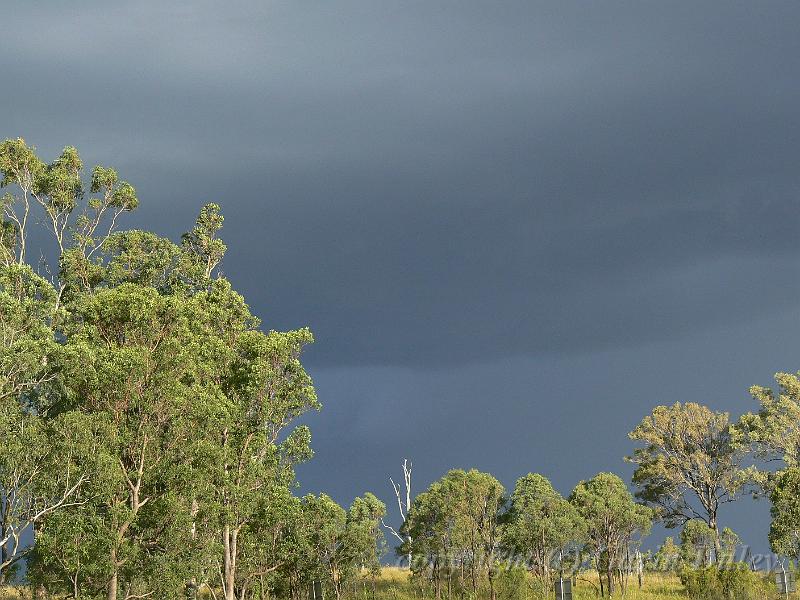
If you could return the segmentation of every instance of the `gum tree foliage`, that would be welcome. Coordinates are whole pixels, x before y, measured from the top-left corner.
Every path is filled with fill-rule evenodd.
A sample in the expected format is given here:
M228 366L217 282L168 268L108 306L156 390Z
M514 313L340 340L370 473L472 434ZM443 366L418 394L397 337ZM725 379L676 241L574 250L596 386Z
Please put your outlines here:
M504 490L501 484L491 475L473 469L469 471L452 470L415 499L400 533L413 541L400 547L400 553L413 555L412 571L418 576L427 578L432 582L437 599L441 597L443 584L451 585L454 574L460 587L468 587L477 594L479 583L484 577L488 578L490 595L494 597L495 564L501 541L500 521L504 507Z
M776 373L775 380L777 385L775 390L767 387L755 386L750 388L751 395L759 404L759 412L746 414L741 417L737 427L745 442L750 444L761 464L777 463L779 472L781 468L800 466L800 381L798 374L784 373ZM772 484L778 475L772 470L762 470L758 475L758 481L768 494Z
M800 561L800 468L791 466L779 475L771 491L770 498L772 503L771 512L771 522L769 534L770 547L776 554Z
M310 582L316 580L323 581L336 598L341 598L346 585L356 577L361 569L366 569L373 577L380 572L380 558L384 547L380 521L385 514L385 505L372 494L368 493L355 499L347 512L327 495L306 495L302 502L302 529L305 533L306 556L300 562L298 579Z
M511 498L511 505L504 533L505 544L517 555L525 558L531 572L544 579L549 579L553 568L560 568L563 559L571 555L582 542L585 532L585 524L574 506L559 494L544 476L531 473L518 480Z
M13 262L26 263L30 226L34 219L34 209L40 209L42 219L57 244L60 256L79 254L86 259L99 250L116 226L118 218L125 212L136 210L139 201L134 188L126 182L120 180L115 170L100 166L93 167L89 189L91 195L87 200L82 179L84 167L76 149L68 146L55 161L46 165L22 139L10 139L0 143L0 170L3 176L0 185L11 189L2 196L1 202L4 219L3 232L4 247L2 259L7 263Z
M215 442L220 452L220 470L215 476L221 483L213 488L211 500L219 512L223 546L222 567L222 582L226 600L234 600L241 575L238 571L243 546L239 545L243 535L259 535L253 526L261 508L262 499L274 486L287 487L294 481L294 465L311 457L310 432L306 426L291 427L294 421L309 410L319 408L310 378L302 367L299 357L304 346L312 341L311 333L306 329L285 333L271 332L267 334L251 329L243 331L233 339L230 374L222 383L225 410L221 413Z
M667 536L663 544L659 547L652 560L652 569L658 572L677 572L682 561L681 556L681 547L676 545L673 537Z
M151 570L162 562L178 568L184 564L172 557L186 536L181 534L190 529L180 500L184 482L183 451L194 430L194 404L196 400L194 343L189 328L192 315L190 302L178 296L162 296L153 288L126 283L117 287L102 289L74 304L65 346L64 377L67 390L66 402L78 410L102 420L107 426L100 451L104 467L105 486L88 500L98 518L95 522L101 537L109 540L108 554L100 559L108 579L107 597L115 600L120 592L149 593L149 583L158 580Z
M681 559L684 564L693 567L706 567L710 565L714 556L716 537L716 533L708 525L705 521L698 519L693 519L686 522L681 530L680 541Z
M230 284L215 272L226 249L218 235L223 222L218 205L206 205L180 245L145 231L116 231L119 217L139 206L135 190L108 167L95 166L85 187L82 160L71 146L48 165L21 138L0 143L3 221L0 230L0 336L0 427L5 443L0 449L1 575L28 552L31 578L41 586L74 598L178 597L208 583L224 585L226 598L249 598L292 557L288 547L301 510L288 490L294 481L294 464L310 456L308 429L294 426L298 417L318 405L311 381L300 363L300 352L312 339L309 331L265 332ZM58 269L43 267L52 281L36 276L28 265L30 227L39 220L54 238ZM26 530L36 530L36 546L22 550L17 541Z
M57 306L57 292L46 280L36 274L28 265L5 260L0 265L0 440L0 584L31 549L23 544L23 539L37 529L48 515L75 502L75 494L91 471L86 458L92 446L90 437L91 424L74 413L53 414L47 419L49 397L58 385L58 366L61 350L54 337L65 315Z
M386 513L386 505L371 493L367 492L364 496L355 498L347 512L346 531L344 546L349 558L349 562L359 568L367 571L373 579L381 573L381 559L386 552L386 543L381 525Z
M637 543L649 532L652 521L652 510L636 503L623 481L616 475L609 473L601 473L587 481L580 482L573 491L569 500L586 523L586 541L585 548L594 559L602 585L605 578L605 588L610 596L614 589L615 574L621 569L632 545Z
M630 439L644 444L627 459L637 465L632 482L639 488L636 496L658 510L667 527L675 527L693 519L702 519L718 536L718 513L720 505L734 501L747 482L749 474L743 467L745 448L730 423L728 413L715 413L706 407L693 403L677 403L671 406L657 406L629 435Z

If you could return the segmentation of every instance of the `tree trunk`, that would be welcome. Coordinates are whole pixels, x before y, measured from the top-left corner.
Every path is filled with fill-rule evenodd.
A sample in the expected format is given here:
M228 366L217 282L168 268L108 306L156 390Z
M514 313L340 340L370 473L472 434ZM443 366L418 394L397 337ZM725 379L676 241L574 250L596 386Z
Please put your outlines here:
M35 600L43 600L46 596L46 591L43 585L40 581L36 583L35 582L32 595ZM33 529L34 545L36 540L40 536L43 524L42 522L37 520L34 524Z
M46 591L42 583L37 583L34 588L33 593L34 600L44 600L47 596Z
M235 531L231 532L230 526L226 525L223 532L224 540L224 574L225 600L236 600L234 587L235 583L236 557L237 535Z
M198 585L196 577L192 577L186 584L185 593L186 600L196 600L198 595ZM197 530L196 517L199 511L199 505L196 499L193 499L191 506L191 515L192 519L191 532L191 538L194 543L197 538Z
M108 583L107 588L107 600L117 600L118 592L118 572L116 566L114 566L114 572L111 578Z
M714 561L715 564L719 564L720 560L721 550L720 536L718 530L717 517L715 512L712 512L709 516L709 526L712 531L713 539L714 537L714 550L715 554Z
M441 588L440 571L437 558L434 563L433 572L434 577L435 595L436 600L441 600Z

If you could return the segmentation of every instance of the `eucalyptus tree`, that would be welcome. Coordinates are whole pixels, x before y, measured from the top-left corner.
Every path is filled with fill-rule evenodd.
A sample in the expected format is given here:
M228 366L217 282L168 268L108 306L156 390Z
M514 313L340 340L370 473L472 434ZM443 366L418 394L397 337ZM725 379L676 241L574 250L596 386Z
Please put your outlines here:
M659 572L677 572L682 561L681 549L680 545L676 545L673 537L668 536L656 552L652 560L652 565L655 570Z
M52 163L47 164L36 155L35 150L20 139L8 139L0 144L0 185L12 190L3 195L0 204L4 218L1 259L7 264L15 261L22 265L26 262L30 229L37 208L41 214L41 221L54 238L60 258L72 254L87 258L99 250L114 230L121 214L137 209L139 202L134 187L119 178L115 169L95 165L91 174L88 200L83 180L84 165L76 149L68 145Z
M693 567L707 567L711 562L714 555L716 540L716 532L704 521L700 519L693 519L686 522L681 530L680 539L680 551L682 562Z
M356 569L364 569L370 576L374 589L376 577L381 573L381 559L386 551L386 544L381 525L386 512L386 505L371 493L367 492L364 496L355 498L348 510L346 518L344 548L350 562Z
M4 344L0 351L0 394L3 447L0 451L0 575L24 555L30 555L32 548L19 545L23 533L33 529L37 539L42 536L43 521L56 518L57 512L86 501L80 490L90 477L97 478L97 464L87 460L95 455L100 424L93 417L63 402L66 381L62 372L69 359L63 348L71 315L61 302L67 278L53 273L50 283L36 275L28 265L31 224L42 223L56 240L59 265L68 266L67 256L81 256L85 262L102 247L113 232L120 214L135 209L139 201L132 186L119 180L115 170L98 166L93 169L87 196L83 183L83 164L75 148L67 147L55 161L46 165L22 139L0 142L0 186L9 189L0 200L3 219L0 229L0 307L3 317L0 329ZM52 254L42 250L43 257Z
M82 437L87 430L84 422L74 414L58 415L46 420L46 400L58 380L57 366L60 349L55 338L56 327L64 315L57 307L57 294L54 288L27 265L11 262L0 265L0 440L0 584L5 579L7 571L29 554L31 548L23 543L48 515L74 502L76 493L89 476L90 469L85 465L86 440Z
M652 520L652 511L647 507L637 504L624 483L618 476L610 473L601 473L589 480L580 482L573 490L570 500L586 523L586 547L593 557L600 577L602 593L604 575L608 596L613 595L615 575L622 567L630 546L649 532Z
M305 553L306 549L302 536L306 535L302 519L302 507L301 500L292 494L288 487L273 486L262 496L259 508L247 525L238 539L237 579L236 584L238 598L266 598L272 596L276 588L281 589L276 580L291 570L293 561L299 558L295 553ZM298 583L305 578L304 573L298 577ZM290 586L282 586L287 592ZM307 561L307 556L303 556L302 560Z
M337 599L341 598L344 583L349 566L343 546L347 517L346 511L325 493L318 496L306 495L303 499L303 514L309 539L310 561L305 568L311 582L316 579L328 582Z
M468 581L473 593L477 593L480 581L487 576L491 597L495 595L494 585L495 563L501 542L500 519L504 506L504 488L491 474L472 469L468 471L451 469L442 479L434 483L414 500L400 533L411 538L410 544L401 546L401 551L407 554L410 550L415 557L412 569L418 573L430 572L437 596L441 596L443 576L447 577L450 585L454 565L460 566L460 581L462 585Z
M224 383L225 409L220 418L217 441L221 458L219 475L221 483L213 497L220 510L223 548L222 563L222 581L226 600L233 600L236 594L239 559L241 550L240 538L251 530L249 526L258 513L262 497L273 487L288 487L294 482L294 465L311 457L310 432L306 426L296 424L297 419L308 411L319 407L312 383L300 360L302 349L314 339L307 329L285 332L264 333L255 329L246 329L234 341L230 376Z
M129 490L127 518L117 523L119 545L112 554L126 553L126 558L112 557L108 598L112 598L120 575L129 586L148 577L145 565L128 556L142 557L164 572L171 572L175 589L182 578L192 590L220 571L226 598L242 597L256 580L278 568L264 563L272 554L253 550L269 520L280 516L280 504L265 507L265 498L277 499L294 481L293 464L310 456L308 428L288 429L303 412L318 406L311 382L300 361L301 348L312 340L309 330L263 333L243 299L224 278L208 278L208 268L219 264L219 253L210 261L204 235L214 236L221 220L214 205L205 206L191 235L192 242L179 247L145 232L125 232L112 235L96 261L88 264L94 274L66 287L75 315L84 315L78 307L121 301L133 294L135 306L153 306L154 314L145 314L131 306L109 310L123 334L102 334L101 338L124 339L123 353L167 352L143 359L149 369L146 382L137 380L135 370L124 379L140 391L155 394L150 406L123 406L124 417L114 418L115 427L142 412L154 419L153 428L143 439L138 431L123 438L138 441L139 448L111 448L110 455L129 454L135 459L122 471ZM139 317L151 320L146 330L164 339L144 340L134 351L128 347L142 331L127 332ZM141 501L139 486L146 487L148 472L163 494ZM82 316L66 347L80 340L91 321ZM139 545L125 550L122 532L136 534ZM87 411L95 413L105 408L85 405L86 389L74 393ZM83 373L75 373L71 385L77 385ZM164 385L165 400L160 401L159 385ZM195 550L191 561L182 548ZM142 548L158 548L159 552L142 552ZM109 393L126 393L109 387ZM81 355L80 362L92 361Z
M324 581L337 598L341 598L348 583L353 582L360 572L366 572L373 580L380 572L380 559L386 550L380 522L386 511L385 505L370 492L361 497L356 497L347 511L325 494L304 496L302 500L302 522L296 527L306 538L297 545L305 550L298 566L300 580L304 579L309 583L315 580Z
M737 429L741 434L743 441L751 446L762 465L774 465L775 469L763 470L758 474L758 481L765 492L770 493L772 485L782 469L800 466L800 379L797 374L779 372L775 375L776 389L759 386L751 386L750 393L759 404L759 412L743 414L737 425Z
M311 456L309 430L296 422L304 413L319 407L313 385L300 360L302 349L313 340L308 329L287 332L263 331L240 295L216 272L226 249L218 234L224 221L216 204L203 206L193 228L177 244L146 231L117 231L120 217L138 206L136 191L111 168L95 166L85 186L83 161L70 146L48 165L22 139L0 142L0 185L8 189L0 201L3 219L0 225L0 332L0 435L11 441L0 450L0 576L22 556L18 541L27 529L37 529L37 544L30 561L32 578L72 596L174 597L184 586L188 593L220 572L226 598L244 597L291 561L288 539L298 543L299 504L288 491L294 483L294 466ZM48 283L29 269L31 223L42 222L55 241L58 267ZM265 536L273 543L260 545Z
M428 576L433 584L436 600L441 599L443 576L446 572L449 582L449 568L454 561L453 557L455 518L442 480L432 483L425 491L416 496L399 531L406 540L397 551L414 557L410 566L412 573L419 577Z
M770 498L772 503L771 510L771 523L769 533L769 540L771 548L776 554L800 561L800 467L792 466L781 472L771 491Z
M137 381L135 370L124 379L139 391L156 394L151 407L122 405L123 416L113 418L116 429L142 411L156 420L144 440L139 433L123 436L125 440L138 440L139 448L112 448L108 452L136 457L122 472L131 494L125 502L131 507L126 518L117 522L119 543L110 562L108 597L113 598L121 576L126 585L145 585L148 571L138 557L171 574L175 588L183 577L191 591L220 571L226 598L241 597L259 576L273 571L277 565L264 565L268 552L253 556L253 543L263 532L260 526L279 513L278 507L264 507L264 498L278 498L294 481L293 465L310 456L308 428L291 427L299 416L318 405L311 381L300 362L301 348L312 340L309 330L263 333L241 296L221 277L211 278L209 270L218 265L225 246L215 237L222 220L215 205L206 205L181 247L143 231L113 233L95 258L70 264L81 276L70 278L64 292L77 319L75 330L69 333L67 347L82 363L94 360L73 348L95 325L84 314L84 307L120 302L132 294L136 307L154 306L154 315L143 315L132 306L106 311L119 319L113 326L124 334L104 333L90 344L106 351L102 341L124 340L120 355L167 351L166 356L144 358L146 381ZM139 317L152 321L145 329L165 339L143 340L135 351L128 347L142 331L127 332ZM152 481L164 493L155 498L148 496L146 508L139 498L148 475L162 477ZM108 408L86 404L87 389L75 390L76 402L92 414ZM140 545L125 549L123 537L131 531ZM111 380L101 382L109 394L126 393L112 388ZM90 369L70 377L73 388ZM195 548L193 561L180 548ZM169 400L158 401L161 384ZM159 553L141 551L149 547L158 548ZM163 577L149 583L166 584Z
M529 568L537 577L549 580L553 566L561 567L564 558L581 545L585 534L585 525L576 508L557 492L549 481L542 475L530 473L518 480L511 498L511 504L504 536L506 545L516 553L524 557Z
M149 584L138 581L147 568L142 561L165 549L162 540L174 539L172 528L181 518L175 511L175 494L181 480L183 467L179 459L186 438L192 433L196 389L192 384L195 374L194 344L190 334L188 302L182 297L161 295L153 288L126 283L117 287L99 290L95 294L83 296L71 306L72 317L66 331L63 371L69 405L106 423L108 429L98 452L108 470L106 488L91 500L102 525L101 536L112 540L105 561L108 580L106 592L108 600L116 600L121 584L126 588Z
M659 515L668 527L675 527L693 519L702 519L718 537L718 513L720 505L734 501L748 482L749 472L743 466L746 455L746 448L730 422L728 413L717 413L704 406L693 403L677 403L671 406L657 406L629 435L630 439L643 443L628 460L638 465L632 480L639 488L637 497L659 510Z

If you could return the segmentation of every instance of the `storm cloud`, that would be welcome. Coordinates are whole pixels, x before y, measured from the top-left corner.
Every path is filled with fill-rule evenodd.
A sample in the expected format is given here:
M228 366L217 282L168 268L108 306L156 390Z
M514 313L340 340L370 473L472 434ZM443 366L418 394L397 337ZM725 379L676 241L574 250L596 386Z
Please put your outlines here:
M507 485L530 469L552 475L562 491L599 469L625 471L626 433L655 403L696 400L737 413L753 408L745 390L752 383L767 384L775 370L796 370L799 299L800 83L798 73L800 5L796 3L467 2L186 3L10 3L4 8L0 55L0 134L25 138L50 160L67 143L78 147L87 163L113 164L140 191L141 208L128 223L175 237L188 228L201 202L222 204L229 250L223 268L270 329L310 325L318 340L306 356L326 409L312 420L318 455L301 473L308 489L331 489L344 501L370 487L384 493L387 472L406 454L417 459L420 487L450 466L479 466L497 473ZM764 543L763 507L757 527L734 521L756 543ZM330 470L344 463L347 473L334 477Z

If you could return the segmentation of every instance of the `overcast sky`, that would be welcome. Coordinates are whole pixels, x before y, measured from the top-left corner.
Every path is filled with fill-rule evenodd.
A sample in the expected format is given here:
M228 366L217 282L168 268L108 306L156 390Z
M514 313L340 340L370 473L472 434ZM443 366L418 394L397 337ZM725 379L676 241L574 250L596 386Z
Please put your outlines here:
M397 475L403 457L414 459L417 492L451 467L477 467L494 473L508 487L528 471L544 473L563 492L603 469L629 476L627 432L656 404L694 400L735 414L755 408L747 387L770 384L775 370L797 371L800 324L800 78L798 74L800 6L797 2L359 2L192 2L11 2L4 5L0 41L0 138L24 136L49 161L66 145L76 145L87 163L112 165L140 191L141 209L126 223L174 237L189 228L200 204L213 201L223 206L228 253L223 269L269 328L311 327L318 341L305 357L325 408L310 419L317 456L299 471L303 490L329 492L343 504L368 489L391 501L388 474ZM744 500L721 516L757 548L766 549L767 503Z

